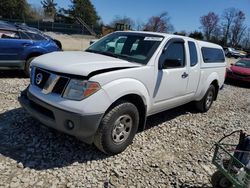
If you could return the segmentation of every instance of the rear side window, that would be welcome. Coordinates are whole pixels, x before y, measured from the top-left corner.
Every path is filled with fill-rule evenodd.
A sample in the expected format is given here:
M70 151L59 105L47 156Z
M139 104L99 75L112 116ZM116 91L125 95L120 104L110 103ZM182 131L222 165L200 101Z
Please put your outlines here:
M27 33L21 31L19 32L21 39L23 39L30 40L29 35L28 37Z
M195 66L198 62L198 59L196 46L194 42L190 42L190 40L188 43L190 55L190 64L191 66Z
M42 40L46 40L42 35L35 33L31 33L27 32L26 34L33 40L41 41Z
M202 47L202 51L203 59L205 63L224 63L225 61L224 53L223 53L222 49L212 48Z

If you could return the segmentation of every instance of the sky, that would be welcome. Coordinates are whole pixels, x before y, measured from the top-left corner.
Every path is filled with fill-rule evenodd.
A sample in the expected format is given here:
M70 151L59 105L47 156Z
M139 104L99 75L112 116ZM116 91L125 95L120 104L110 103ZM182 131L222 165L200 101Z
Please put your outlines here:
M167 11L171 19L170 21L174 27L175 31L180 31L184 30L190 32L196 30L200 30L200 17L206 14L211 11L215 12L216 14L221 15L224 9L232 7L242 10L246 15L246 19L245 24L250 28L250 0L91 0L103 22L106 24L110 23L115 16L126 16L131 18L136 21L143 22L145 23L150 17L154 15L158 15L163 12ZM55 0L59 7L68 7L70 0ZM29 4L38 5L40 4L40 0L28 0Z

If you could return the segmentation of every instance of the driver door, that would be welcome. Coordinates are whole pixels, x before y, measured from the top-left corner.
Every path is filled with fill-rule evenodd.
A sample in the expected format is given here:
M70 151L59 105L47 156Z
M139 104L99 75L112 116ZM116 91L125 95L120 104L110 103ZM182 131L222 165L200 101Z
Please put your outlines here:
M186 98L185 96L187 92L189 70L186 56L187 52L186 53L185 40L176 38L178 39L171 39L166 45L159 59L159 64L156 83L154 94L154 102L156 106L156 110L168 109L181 104L185 102Z

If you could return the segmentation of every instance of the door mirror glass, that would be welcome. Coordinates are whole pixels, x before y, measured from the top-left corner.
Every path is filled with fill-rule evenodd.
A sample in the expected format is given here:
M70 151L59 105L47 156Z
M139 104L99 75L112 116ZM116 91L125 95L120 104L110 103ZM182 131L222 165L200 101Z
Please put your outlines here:
M166 59L164 62L162 69L163 68L164 69L171 68L182 67L182 63L181 59Z

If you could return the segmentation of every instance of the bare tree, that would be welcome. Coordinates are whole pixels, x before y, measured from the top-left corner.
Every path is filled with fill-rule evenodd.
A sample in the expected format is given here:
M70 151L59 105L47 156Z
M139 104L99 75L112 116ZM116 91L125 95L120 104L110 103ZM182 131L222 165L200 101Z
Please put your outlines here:
M145 26L144 30L148 31L161 32L169 32L173 31L173 26L170 22L170 18L167 12L164 12L158 16L153 16L150 18Z
M34 15L33 18L34 16L34 20L42 20L44 17L44 11L42 7L38 5L32 5L31 8Z
M231 27L233 23L233 21L236 15L237 11L237 9L233 8L227 8L229 9L225 9L222 15L222 22L221 27L222 25L223 39L223 44L226 45L227 45L229 38L231 33L230 32Z
M42 2L41 0L42 7L43 5L45 15L46 17L54 19L56 13L56 9L57 3L54 2L54 0L43 0Z
M231 27L231 45L234 47L238 46L241 41L242 38L247 27L244 25L245 17L245 13L242 11L238 11L236 14Z
M217 31L219 20L219 16L217 15L213 12L210 12L206 15L205 15L200 18L200 22L202 26L203 31L206 38L206 40L210 41L212 35L213 35L215 31Z
M245 34L243 42L243 47L246 49L250 49L250 28L248 28Z
M145 25L145 23L139 19L137 19L135 23L135 30L139 31L143 30L143 29Z

